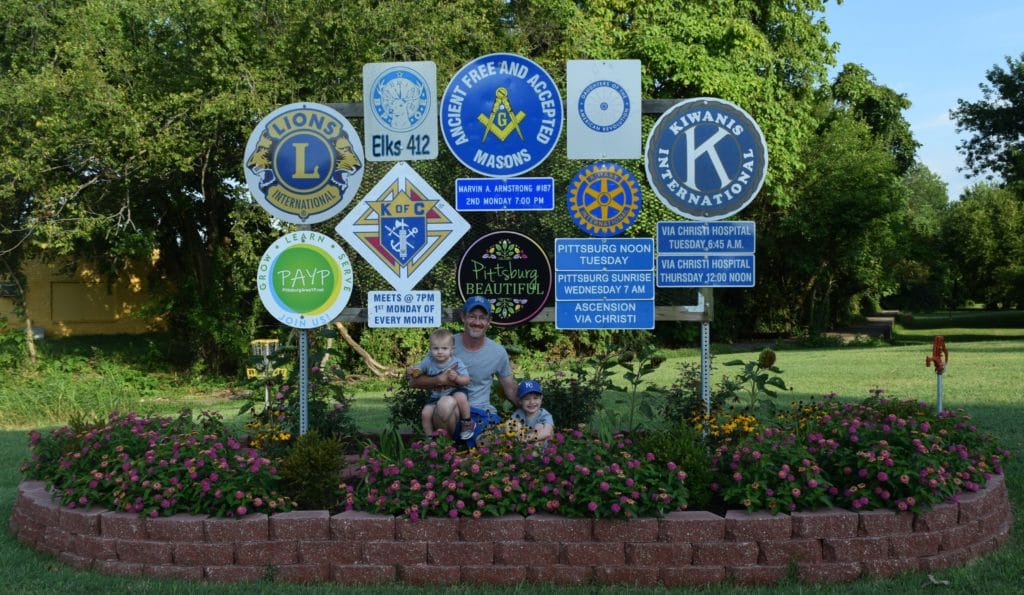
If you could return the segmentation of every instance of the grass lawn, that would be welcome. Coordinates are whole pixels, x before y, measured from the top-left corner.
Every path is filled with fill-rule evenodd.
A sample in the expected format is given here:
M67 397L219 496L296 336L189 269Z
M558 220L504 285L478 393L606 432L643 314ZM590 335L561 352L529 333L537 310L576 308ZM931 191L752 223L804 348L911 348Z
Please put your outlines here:
M849 399L868 397L868 388L882 388L889 396L935 402L935 372L923 364L933 335L946 336L951 358L944 379L945 407L965 409L982 428L995 433L1013 454L1006 467L1006 480L1016 517L1010 540L1003 548L972 564L930 574L941 586L924 573L912 573L888 580L864 579L845 585L806 586L793 582L760 589L743 589L750 593L848 593L910 592L1019 593L1024 575L1024 522L1020 511L1024 502L1024 434L1020 422L1024 401L1024 331L1020 328L985 326L962 328L963 319L947 322L958 326L941 326L942 316L914 318L913 328L899 327L895 346L812 349L787 349L779 351L777 365L784 371L782 376L794 390L786 395L786 400L805 399L832 392ZM71 569L57 560L21 546L7 530L0 537L0 555L5 561L0 572L4 592L90 591L176 593L250 593L255 592L322 593L339 591L329 585L309 587L263 583L229 586L107 576ZM0 516L8 519L20 477L18 466L28 453L24 423L0 425ZM183 389L159 402L152 392L128 394L126 403L145 398L169 411L191 399L227 412L237 411L238 401L195 396ZM387 416L379 391L358 393L353 409L363 429L381 428ZM672 382L680 361L699 361L697 350L676 351L649 379L664 386ZM652 589L604 588L584 587L540 590L561 593L647 593ZM756 351L715 356L713 372L716 378L736 370L720 364L732 359L755 359ZM419 593L433 590L400 585L353 590L362 593ZM0 386L0 406L8 406L18 395ZM495 589L487 592L537 592L534 585L525 585L516 589ZM477 593L480 587L445 588L446 593ZM709 593L734 592L734 587L723 586L700 590ZM21 395L25 399L36 399L35 407L47 402L46 395ZM75 385L71 377L63 381L66 386ZM29 385L19 384L19 391L29 390ZM60 399L72 399L66 392Z

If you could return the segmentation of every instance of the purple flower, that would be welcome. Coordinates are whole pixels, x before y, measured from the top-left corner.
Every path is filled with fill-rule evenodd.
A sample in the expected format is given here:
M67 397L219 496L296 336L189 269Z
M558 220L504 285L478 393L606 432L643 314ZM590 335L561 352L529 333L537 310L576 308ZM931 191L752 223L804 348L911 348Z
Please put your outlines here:
M591 512L597 511L598 505L595 501L590 501L587 506L588 510Z

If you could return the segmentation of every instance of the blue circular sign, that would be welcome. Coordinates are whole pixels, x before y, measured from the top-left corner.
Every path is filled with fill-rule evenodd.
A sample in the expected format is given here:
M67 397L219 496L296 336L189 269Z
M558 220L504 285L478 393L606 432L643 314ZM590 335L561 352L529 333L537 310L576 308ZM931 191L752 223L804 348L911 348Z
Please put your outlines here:
M401 66L388 69L379 75L372 84L370 95L371 99L372 112L377 120L384 128L397 132L406 132L414 129L420 125L429 111L432 90L422 76L411 68Z
M654 192L667 207L685 218L699 220L718 220L737 213L751 202L763 185L768 163L767 149L762 131L750 115L734 104L717 98L695 98L678 103L659 117L648 137L645 152L647 178Z
M611 132L621 127L626 121L630 113L630 103L628 95L624 88L616 82L609 80L598 80L587 85L580 94L577 109L583 124L593 130L604 133Z
M311 224L324 221L339 214L355 196L361 182L364 166L363 149L357 132L344 116L329 107L312 103L297 103L282 106L263 118L250 135L245 151L243 163L246 182L252 196L268 213L287 222L298 224Z
M440 121L444 140L457 159L472 171L488 177L505 178L520 175L538 166L553 150L561 133L564 118L562 100L555 82L543 68L527 58L513 54L496 53L480 57L464 65L451 79L442 98Z
M642 203L642 195L638 181L627 169L618 164L610 162L599 162L580 170L570 183L567 193L567 206L575 224L584 232L595 237L612 237L622 234L638 217Z

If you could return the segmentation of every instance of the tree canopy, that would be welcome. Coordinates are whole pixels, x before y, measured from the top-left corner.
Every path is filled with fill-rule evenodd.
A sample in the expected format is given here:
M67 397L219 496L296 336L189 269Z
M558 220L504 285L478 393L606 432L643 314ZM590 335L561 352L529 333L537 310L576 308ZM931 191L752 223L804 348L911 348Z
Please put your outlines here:
M0 20L0 143L0 258L9 271L17 271L25 254L92 259L115 276L124 260L160 252L152 284L157 297L150 312L164 316L190 360L230 369L264 317L253 286L256 260L282 228L253 203L241 182L243 147L255 123L278 106L298 101L332 103L361 101L362 65L367 62L433 60L440 85L466 61L491 52L515 52L541 63L564 89L566 59L640 59L644 98L720 97L744 107L764 131L771 156L767 182L746 217L759 221L759 287L725 299L745 326L805 324L811 307L791 298L808 289L837 305L878 280L885 267L877 228L902 207L898 175L910 168L916 145L901 114L907 98L875 82L868 71L848 66L830 87L826 78L836 50L823 17L825 0L354 0L342 3L313 0L287 0L271 4L249 0L98 0L91 2L10 0ZM468 214L475 236L495 228L529 227L541 243L576 232L563 209L547 214ZM437 189L450 189L463 171L444 146L437 161L416 163L416 170ZM560 148L535 173L554 176L559 193L583 164L569 161ZM675 218L656 200L647 200L633 234L652 235L657 220ZM453 287L453 264L443 263L424 279L423 286ZM385 287L369 265L356 263L359 292ZM390 164L369 163L362 183L369 188Z
M951 114L956 121L958 132L967 132L972 135L958 145L960 152L964 155L969 173L974 176L998 174L1006 183L1024 182L1024 52L1019 58L1005 57L1005 68L995 65L986 74L987 83L981 83L982 99L972 102L960 99Z

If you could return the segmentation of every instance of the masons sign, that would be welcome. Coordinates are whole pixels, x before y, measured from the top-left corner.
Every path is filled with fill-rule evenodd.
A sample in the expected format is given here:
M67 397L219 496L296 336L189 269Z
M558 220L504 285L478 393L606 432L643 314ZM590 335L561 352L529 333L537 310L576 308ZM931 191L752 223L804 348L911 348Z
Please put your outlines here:
M445 142L458 160L471 170L487 177L506 178L520 175L538 166L553 150L561 133L563 122L562 100L557 86L548 73L533 61L519 55L499 53L480 57L466 64L451 79L442 98L440 119Z
M355 196L361 182L364 166L362 146L357 132L343 116L327 106L311 103L295 103L278 108L263 119L251 133L244 155L244 172L247 185L253 197L269 214L289 223L312 224L324 221L339 214Z
M718 220L737 213L750 203L762 187L767 169L767 150L762 132L749 114L734 104L717 98L695 98L678 103L659 118L650 132L645 151L648 181L661 201L670 209L685 218L697 220Z
M287 234L275 241L261 257L257 272L257 286L261 301L271 315L284 324L298 329L309 329L326 325L339 315L349 301L354 284L352 266L338 242L327 236L313 231L301 231Z

